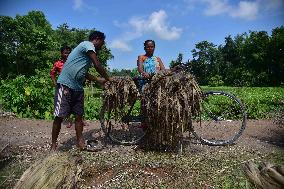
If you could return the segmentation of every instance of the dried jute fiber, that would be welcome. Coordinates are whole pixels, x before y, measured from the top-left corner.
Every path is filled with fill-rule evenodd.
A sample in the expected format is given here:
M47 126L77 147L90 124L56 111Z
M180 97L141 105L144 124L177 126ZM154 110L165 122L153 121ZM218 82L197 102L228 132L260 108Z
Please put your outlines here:
M103 104L104 108L107 108L107 112L113 112L116 118L119 118L121 114L125 114L124 109L124 107L132 105L136 99L138 94L138 90L132 78L128 76L114 76L116 77L112 77L112 81L108 82L105 84L105 88L103 94Z
M146 143L146 147L157 150L175 150L181 139L182 133L190 128L192 116L197 114L200 110L200 105L202 94L201 90L194 78L191 74L182 71L177 73L176 73L169 70L160 72L153 76L152 81L148 84L145 85L142 97L142 101L145 107L143 108L146 114L147 119L145 124L147 124Z
M78 188L78 186L82 171L80 165L80 159L73 157L67 153L55 153L48 156L42 160L36 162L29 168L24 172L20 179L17 183L14 189L54 189L61 188L65 189Z

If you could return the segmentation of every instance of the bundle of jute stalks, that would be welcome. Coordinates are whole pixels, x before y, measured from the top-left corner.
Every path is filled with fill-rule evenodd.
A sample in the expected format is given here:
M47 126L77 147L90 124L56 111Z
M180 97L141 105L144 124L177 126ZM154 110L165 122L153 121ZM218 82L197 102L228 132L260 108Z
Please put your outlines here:
M132 78L128 76L123 76L125 77L119 76L114 76L113 78L112 76L112 81L105 84L105 89L103 93L103 106L108 109L106 110L109 112L114 112L116 117L120 115L118 114L124 113L124 107L132 105L136 99L138 94L138 90Z
M197 114L200 110L200 105L202 94L201 90L194 78L191 74L182 71L177 73L168 70L160 72L153 76L152 81L148 84L146 84L143 91L142 100L145 106L143 109L146 113L147 120L146 121L147 126L146 141L146 146L151 149L158 150L175 150L181 141L182 133L190 128L192 116Z
M258 188L261 189L279 189L284 188L284 165L273 165L270 163L261 163L258 167L254 162L250 161L246 163L245 163L243 167L248 180Z
M24 172L20 179L17 183L14 189L47 189L70 188L79 188L79 183L82 171L79 165L81 160L79 158L75 158L70 155L66 153L56 153L49 156L42 160L40 160L35 163L29 168Z

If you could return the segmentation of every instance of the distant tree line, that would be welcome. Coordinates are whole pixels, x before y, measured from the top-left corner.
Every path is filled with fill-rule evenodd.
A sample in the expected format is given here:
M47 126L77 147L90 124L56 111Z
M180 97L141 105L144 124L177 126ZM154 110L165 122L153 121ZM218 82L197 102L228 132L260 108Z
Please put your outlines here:
M282 26L272 30L271 36L270 37L266 31L250 31L249 34L245 33L233 37L229 36L225 38L224 45L217 46L207 41L203 41L196 44L192 52L193 59L184 62L189 65L191 71L195 76L201 85L207 85L216 86L220 85L233 86L279 86L284 84L284 27ZM174 60L170 63L171 67L180 62L183 62L183 55L179 54L176 60Z

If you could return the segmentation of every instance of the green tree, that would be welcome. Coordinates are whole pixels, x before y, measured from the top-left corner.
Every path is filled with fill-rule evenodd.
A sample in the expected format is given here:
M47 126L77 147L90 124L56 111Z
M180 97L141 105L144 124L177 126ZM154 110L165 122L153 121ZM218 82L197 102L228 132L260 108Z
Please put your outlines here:
M179 53L177 59L176 60L172 60L170 63L170 68L172 68L177 65L181 63L183 63L183 54L181 53Z
M54 42L52 38L52 30L51 26L46 19L43 13L39 11L31 11L26 15L22 16L18 15L14 19L9 17L5 17L1 16L0 20L1 30L1 47L5 47L5 50L1 52L0 57L3 58L1 73L4 73L4 78L9 72L15 75L22 74L30 75L35 73L35 69L42 69L48 67L48 62L49 56L48 51L52 49Z
M252 77L246 82L250 84L250 85L257 86L261 86L265 85L269 83L268 72L268 65L270 61L267 57L267 53L269 41L269 37L267 33L268 32L262 31L258 32L250 31L250 33L249 37L245 40L243 55L245 59L245 66L247 70L247 71Z
M268 50L267 55L268 53L268 58L266 59L270 60L268 66L268 70L269 80L272 82L269 84L278 86L282 83L283 85L284 81L284 33L284 27L282 26L276 28L272 30L272 34L268 46Z
M16 57L15 53L17 46L19 40L16 33L17 26L17 22L12 18L7 16L0 16L0 49L1 47L0 56L0 78L6 78L9 73L14 70L16 70Z
M203 41L201 42L200 42L195 45L195 49L192 50L193 58L191 62L191 71L196 77L198 81L201 85L205 85L208 84L209 79L216 74L218 74L218 67L217 65L220 58L219 56L218 49L214 44L207 41Z

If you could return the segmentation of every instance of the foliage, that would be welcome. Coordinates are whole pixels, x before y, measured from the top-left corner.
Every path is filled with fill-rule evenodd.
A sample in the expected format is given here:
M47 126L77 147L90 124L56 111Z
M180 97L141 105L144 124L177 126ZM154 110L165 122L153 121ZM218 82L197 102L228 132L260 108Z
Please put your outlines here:
M31 76L36 74L35 69L44 69L50 66L56 59L60 58L60 47L63 45L68 45L74 48L81 42L88 39L89 33L96 30L71 28L65 23L59 26L54 30L46 19L44 14L39 11L32 11L25 15L22 16L18 15L14 18L6 16L0 16L0 49L1 47L0 58L1 63L0 72L0 78L4 79L7 78L14 78L18 75L22 75ZM105 44L98 53L98 57L104 67L107 67L107 60L114 58L110 51Z
M22 117L42 119L53 119L53 106L54 88L49 77L49 70L37 71L37 75L30 77L22 75L19 76L14 79L1 80L0 93L0 103L6 111L11 111L17 114L17 116ZM202 87L202 90L217 90L230 92L240 99L246 105L247 114L249 119L262 119L271 117L274 113L278 112L283 108L284 94L284 87ZM85 89L85 115L86 119L98 119L101 106L101 100L100 95L102 90L92 85L87 85Z
M18 15L14 18L4 16L0 16L1 34L0 36L1 40L0 44L1 52L0 51L1 66L0 73L2 78L8 77L6 75L11 75L26 74L30 75L35 73L35 69L41 69L47 67L48 64L49 54L48 52L52 49L54 42L52 38L52 30L51 26L45 18L44 13L37 11L31 11L26 15L22 16Z
M28 78L27 76L21 75L13 79L2 80L1 83L0 90L2 105L5 110L11 111L15 113L20 117L25 117L32 118L51 119L53 110L53 96L54 92L49 75L44 72L37 71L37 75Z
M170 62L170 68L172 68L179 64L183 62L183 54L181 53L179 53L177 59Z
M224 83L221 76L219 75L216 75L212 76L209 80L208 84L210 85L208 86L214 87L219 86L223 86L224 84Z
M138 68L136 68L131 70L127 69L120 69L122 70L114 69L112 70L111 73L112 76L128 76L132 77L140 75L139 74L139 73L137 69Z
M224 45L217 46L207 41L204 41L197 43L192 51L193 59L191 62L187 61L190 65L191 71L196 77L198 81L201 85L212 85L212 78L215 79L220 76L223 78L224 85L231 86L278 86L284 83L283 74L284 76L284 55L283 51L284 47L284 27L282 26L272 30L272 34L270 37L266 31L250 31L248 35L247 33L239 34L233 38L229 35L227 38L226 36Z
M203 90L225 91L230 93L234 95L241 100L241 101L245 106L247 114L248 119L265 119L270 118L280 111L283 107L284 97L284 88L282 87L202 87Z

